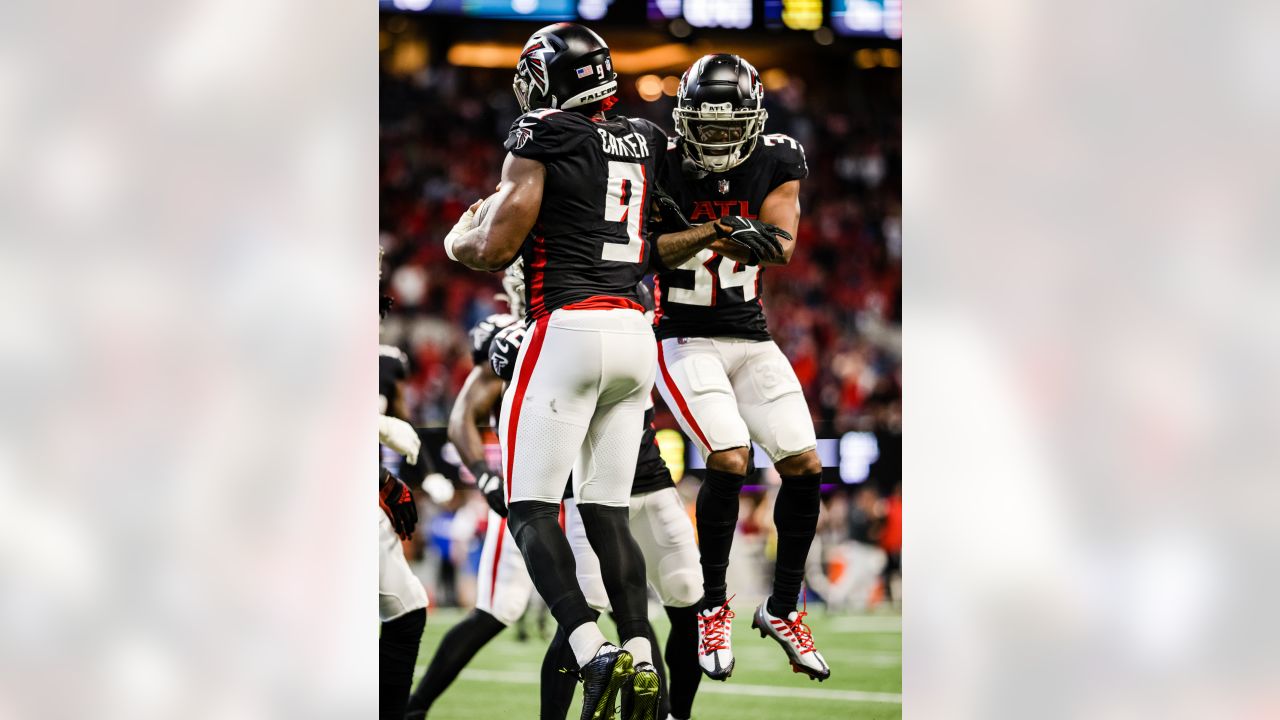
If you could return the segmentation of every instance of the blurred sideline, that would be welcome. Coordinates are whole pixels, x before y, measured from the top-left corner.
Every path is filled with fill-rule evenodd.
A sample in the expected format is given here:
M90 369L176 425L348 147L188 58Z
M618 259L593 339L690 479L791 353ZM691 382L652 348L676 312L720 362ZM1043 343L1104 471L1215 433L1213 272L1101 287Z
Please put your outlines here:
M1280 12L1261 3L1150 5L1093 2L947 3L925 0L909 7L904 46L904 344L905 492L911 511L905 525L906 591L912 599L904 613L904 708L907 719L1275 717L1279 709L1275 562L1280 466L1274 428L1280 427L1279 258L1274 240L1277 143L1269 136L1278 123L1275 38Z

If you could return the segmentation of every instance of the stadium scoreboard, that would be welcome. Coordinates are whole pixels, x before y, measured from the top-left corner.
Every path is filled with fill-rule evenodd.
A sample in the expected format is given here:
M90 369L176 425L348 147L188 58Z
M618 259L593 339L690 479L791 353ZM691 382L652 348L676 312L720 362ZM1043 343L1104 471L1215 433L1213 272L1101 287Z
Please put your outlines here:
M657 25L681 20L691 28L758 29L804 31L816 31L825 28L842 35L875 38L900 39L902 34L902 0L762 0L678 0L645 0L647 19ZM613 11L630 4L627 0L378 0L382 10L442 14L491 19L539 22L609 20Z

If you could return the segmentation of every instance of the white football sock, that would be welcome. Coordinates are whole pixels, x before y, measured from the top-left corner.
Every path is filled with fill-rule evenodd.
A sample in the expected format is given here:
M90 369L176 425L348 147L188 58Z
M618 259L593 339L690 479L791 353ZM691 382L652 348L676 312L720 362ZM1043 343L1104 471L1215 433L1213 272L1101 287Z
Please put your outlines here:
M644 637L634 637L624 643L623 648L632 655L634 661L634 665L653 662L651 645L648 639Z
M568 640L579 667L583 667L593 659L604 644L608 642L596 623L592 622L583 624L570 633Z

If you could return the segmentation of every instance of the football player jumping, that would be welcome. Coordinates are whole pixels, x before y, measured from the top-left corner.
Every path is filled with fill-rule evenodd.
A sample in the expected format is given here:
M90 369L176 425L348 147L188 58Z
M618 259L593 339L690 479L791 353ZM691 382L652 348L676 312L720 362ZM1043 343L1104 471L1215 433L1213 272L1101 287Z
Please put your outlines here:
M789 262L799 221L799 181L808 174L802 147L788 135L762 135L767 114L762 105L764 88L754 67L737 55L719 54L701 57L682 75L673 116L678 137L671 142L662 183L691 222L722 220L730 215L757 219L784 229L782 258L762 257L720 240L677 267L661 272L657 280L659 389L686 434L695 441L706 461L707 472L697 500L697 523L705 590L700 618L700 664L709 677L726 680L734 669L726 572L739 509L738 497L748 468L748 448L753 440L767 452L782 479L773 514L778 535L776 567L771 597L754 612L752 627L781 644L795 670L822 681L831 673L797 607L806 559L819 517L821 464L817 455L814 426L798 380L787 358L769 336L761 301L761 279L766 265Z
M702 674L697 661L697 604L702 595L702 578L693 528L670 473L658 450L653 423L654 410L651 399L646 405L644 428L631 491L629 514L631 532L642 551L649 583L660 599L672 624L665 647L666 669L656 657L654 664L663 682L658 707L658 717L688 720ZM599 561L588 541L575 501L570 497L565 499L565 530L573 549L578 581L591 608L605 612L610 607ZM557 679L565 676L559 669L573 663L562 628L550 647L543 665L543 718L564 718L569 699L558 696ZM491 357L493 370L508 380L526 330L519 324L503 330L492 344ZM653 296L643 284L637 288L647 317L653 315ZM624 688L623 717L643 717L644 709L634 707ZM652 645L658 642L650 625L646 629Z
M646 631L645 562L628 528L628 505L637 449L643 430L644 405L656 373L654 342L634 289L655 252L667 266L677 265L724 234L761 255L777 256L776 238L743 220L712 223L678 233L649 238L645 215L651 182L661 175L666 139L661 129L646 120L604 116L604 103L616 93L617 82L607 44L594 32L573 23L560 23L537 30L525 45L517 65L513 88L524 114L512 125L498 193L469 209L445 239L445 252L471 269L500 270L520 254L525 262L527 315L533 323L513 369L514 381L504 395L500 430L510 527L537 589L568 638L584 682L583 720L610 717L618 690L629 684L638 707L656 707L659 684ZM564 479L570 471L587 538L600 561L623 647L611 644L600 629L575 577L572 551L558 523Z

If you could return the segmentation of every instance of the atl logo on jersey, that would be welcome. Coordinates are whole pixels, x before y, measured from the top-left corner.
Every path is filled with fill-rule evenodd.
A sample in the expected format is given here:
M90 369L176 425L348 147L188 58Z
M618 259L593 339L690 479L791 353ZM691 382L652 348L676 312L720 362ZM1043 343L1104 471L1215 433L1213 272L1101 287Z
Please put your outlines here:
M690 223L701 220L708 221L732 215L756 220L756 215L751 213L749 207L749 202L744 200L702 200L695 202L693 210L689 216Z

